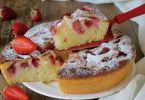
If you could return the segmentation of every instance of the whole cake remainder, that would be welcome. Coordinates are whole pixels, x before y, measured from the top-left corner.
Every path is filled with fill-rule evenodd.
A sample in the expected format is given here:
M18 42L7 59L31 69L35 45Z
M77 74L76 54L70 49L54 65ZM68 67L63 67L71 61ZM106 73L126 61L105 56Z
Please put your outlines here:
M105 36L108 29L109 23L107 20L107 18L97 9L88 7L84 7L79 9L78 9L73 13L69 16L64 16L63 19L58 22L52 29L53 34L53 38L55 42L55 47L60 50L64 50L75 46L79 46L83 44L90 43L96 41L103 40Z
M58 81L60 88L61 89L63 93L70 94L80 94L93 93L102 91L107 90L113 87L123 80L131 70L134 63L135 55L135 49L129 37L127 36L122 36L107 43L103 43L103 44L96 48L87 50L81 51L71 54L67 62L63 64L58 74Z
M66 15L61 19L36 26L28 31L24 36L18 36L12 40L12 42L4 47L0 54L0 69L6 80L10 84L14 84L24 82L30 82L43 81L41 82L57 81L62 92L66 94L81 94L94 93L110 89L115 86L119 83L131 72L134 62L136 54L135 48L131 41L129 37L125 35L115 36L108 41L104 41L105 36L109 36L107 32L109 24L106 17L97 9L85 6L76 10L75 12L69 15ZM90 43L99 42L103 43L98 46L81 50L72 51L69 48L80 46L84 44Z

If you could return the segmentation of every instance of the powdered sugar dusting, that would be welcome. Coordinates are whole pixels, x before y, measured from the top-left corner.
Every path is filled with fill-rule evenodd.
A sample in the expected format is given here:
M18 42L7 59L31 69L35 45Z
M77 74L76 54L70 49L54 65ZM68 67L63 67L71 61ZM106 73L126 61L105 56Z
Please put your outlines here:
M92 17L96 17L101 20L107 20L107 18L104 14L103 15L99 9L90 7L86 7L90 9L92 10L90 11L84 11L80 9L78 9L73 13L72 13L71 17L74 18L78 19L79 17L79 19L82 18L87 17L85 18ZM85 7L87 6L83 6Z
M26 31L28 32L24 35L29 38L35 43L41 45L39 44L44 44L45 42L49 42L54 43L53 38L52 40L52 35L50 31L51 26L55 25L58 21L54 21L52 22L44 23L36 26L32 28L28 31Z
M106 71L110 70L115 69L119 66L119 62L123 61L128 60L134 59L135 55L134 45L132 44L131 39L127 36L122 36L122 37L115 39L107 43L104 43L99 46L99 47L89 50L80 51L71 55L68 61L64 64L59 73L59 76L71 78L71 77L76 76L74 77L79 77L89 75L95 75L105 70ZM106 51L103 49L106 48L110 50Z
M17 58L17 54L15 52L12 48L11 49L9 45L5 47L1 52L1 56L6 60L12 60Z
M25 58L23 59L28 58L31 56L27 55L24 55L18 54L14 51L15 50L11 48L10 45L8 45L1 51L1 55L4 60L14 60L19 58L20 60L20 58L22 59Z

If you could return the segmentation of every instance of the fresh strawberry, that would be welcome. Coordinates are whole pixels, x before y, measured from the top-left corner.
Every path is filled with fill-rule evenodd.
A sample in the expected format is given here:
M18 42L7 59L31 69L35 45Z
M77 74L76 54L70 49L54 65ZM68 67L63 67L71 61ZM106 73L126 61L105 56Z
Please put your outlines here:
M29 100L28 96L27 95L24 90L23 90L17 86L13 85L14 86L9 86L3 89L5 90L2 91L3 97L4 95L5 100Z
M24 35L27 31L29 28L25 25L21 23L17 22L15 24L14 22L11 26L11 31L12 35L16 37L16 36L20 35Z
M0 18L3 20L8 20L16 18L17 16L16 12L11 8L7 6L3 6L1 10L0 8Z
M41 20L42 18L42 17L41 13L39 9L31 9L31 12L30 13L32 21L36 21L36 22Z
M37 47L35 43L34 43L28 38L24 36L19 36L15 38L12 42L12 47L15 51L16 52L20 54L28 54L36 50L36 46Z

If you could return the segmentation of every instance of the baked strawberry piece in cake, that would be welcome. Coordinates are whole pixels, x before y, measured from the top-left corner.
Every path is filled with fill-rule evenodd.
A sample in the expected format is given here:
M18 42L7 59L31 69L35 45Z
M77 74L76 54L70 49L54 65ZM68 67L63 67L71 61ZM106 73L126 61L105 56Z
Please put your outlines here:
M108 29L109 23L107 20L107 19L98 9L87 7L85 5L85 7L78 9L73 13L69 16L67 15L63 16L62 20L60 20L57 24L53 26L51 30L53 34L53 38L55 42L55 47L60 50L64 50L75 46L80 46L80 45L93 42L103 40L105 36Z

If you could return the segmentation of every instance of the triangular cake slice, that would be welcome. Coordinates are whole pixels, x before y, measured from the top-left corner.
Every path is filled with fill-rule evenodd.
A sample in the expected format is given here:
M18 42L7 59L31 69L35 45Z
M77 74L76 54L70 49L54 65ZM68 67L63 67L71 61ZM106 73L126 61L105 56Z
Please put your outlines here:
M98 9L87 7L85 5L85 7L78 9L73 13L69 16L67 15L62 17L64 18L58 22L55 26L53 26L51 30L52 30L53 34L53 38L55 42L55 47L60 50L64 50L75 46L80 46L80 45L93 42L103 40L105 36L108 29L109 23L107 20L107 19Z

